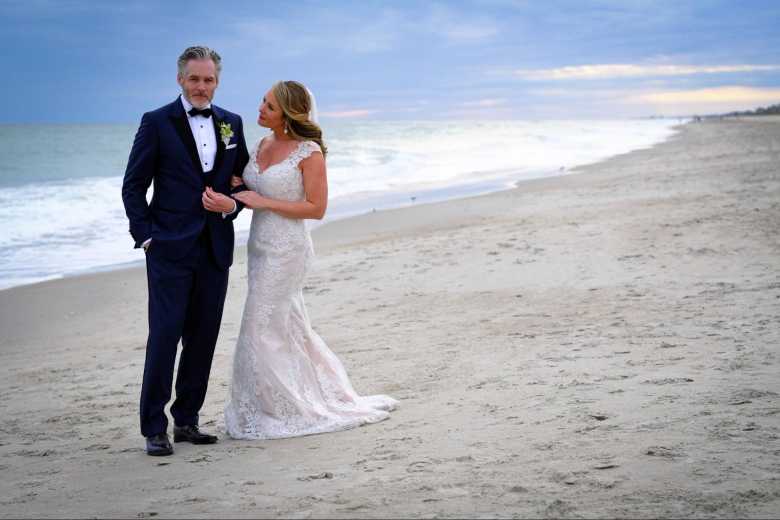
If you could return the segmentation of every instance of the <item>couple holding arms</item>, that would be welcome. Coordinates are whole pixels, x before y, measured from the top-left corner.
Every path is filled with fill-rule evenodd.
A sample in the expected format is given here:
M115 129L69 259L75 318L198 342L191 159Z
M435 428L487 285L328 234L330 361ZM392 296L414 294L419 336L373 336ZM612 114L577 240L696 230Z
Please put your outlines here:
M176 396L171 408L174 442L215 443L218 437L199 430L199 412L203 405L222 316L234 246L233 220L244 207L253 212L248 242L248 291L234 357L228 400L224 409L225 432L234 439L273 439L342 430L386 419L398 403L387 395L359 396L354 390L340 361L311 327L302 296L304 278L314 256L311 240L304 219L322 219L327 206L326 149L317 121L314 97L306 87L295 81L277 82L263 96L257 123L271 132L247 150L241 117L211 103L219 82L222 58L208 47L190 47L179 57L177 78L182 94L172 103L143 115L130 155L121 191L135 246L145 249L149 298L149 329L140 404L140 423L148 455L172 455L165 408L172 395L175 361L179 340L182 345L175 385ZM153 196L147 204L146 192L153 183Z

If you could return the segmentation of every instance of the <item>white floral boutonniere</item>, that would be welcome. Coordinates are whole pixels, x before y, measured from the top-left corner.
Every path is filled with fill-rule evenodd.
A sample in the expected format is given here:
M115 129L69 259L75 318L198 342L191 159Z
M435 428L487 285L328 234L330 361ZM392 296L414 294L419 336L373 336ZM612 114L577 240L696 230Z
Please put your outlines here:
M225 146L228 146L232 137L235 136L229 123L222 122L219 126L220 134L221 139Z

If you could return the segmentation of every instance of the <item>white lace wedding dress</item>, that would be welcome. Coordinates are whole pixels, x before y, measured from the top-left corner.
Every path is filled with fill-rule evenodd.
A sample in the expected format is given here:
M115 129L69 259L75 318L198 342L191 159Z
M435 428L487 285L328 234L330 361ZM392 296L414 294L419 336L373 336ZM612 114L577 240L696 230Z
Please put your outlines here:
M303 220L286 218L268 210L255 210L253 215L248 242L248 292L234 358L230 390L225 410L226 434L235 439L274 439L343 430L386 419L398 402L385 395L361 396L356 394L340 361L311 327L302 296L303 281L314 255L310 236ZM253 148L242 179L248 188L270 198L292 201L304 200L304 190L299 163L313 153L321 153L319 146L311 141L302 141L287 158L261 172L256 162L259 142Z

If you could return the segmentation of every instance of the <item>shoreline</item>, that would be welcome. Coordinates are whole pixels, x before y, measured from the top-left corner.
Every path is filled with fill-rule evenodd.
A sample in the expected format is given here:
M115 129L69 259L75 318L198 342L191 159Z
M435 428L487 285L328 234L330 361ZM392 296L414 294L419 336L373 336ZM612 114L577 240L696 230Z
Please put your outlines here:
M483 128L485 123L455 124L449 132L429 123L357 123L335 125L332 137L339 150L331 162L331 197L328 220L363 214L371 210L460 197L501 190L519 179L556 173L562 165L584 164L620 152L662 140L671 133L675 120L654 121L606 120L600 123L585 121L520 121L499 123L503 137L497 142L503 151L497 154L470 143L477 128ZM91 271L112 270L123 264L144 259L133 248L127 233L127 222L118 194L121 187L125 144L112 147L105 146L94 149L95 171L88 164L74 163L83 178L74 179L69 169L57 169L53 174L62 184L59 198L47 199L44 194L51 182L33 183L19 189L10 187L0 189L0 197L5 199L6 235L2 241L5 266L0 271L0 286L4 289ZM17 201L21 198L40 202L38 211L26 218ZM251 215L241 213L235 224L240 231L237 243L243 243ZM122 126L113 129L111 142L124 143L133 134ZM354 137L361 132L377 132L375 146ZM48 220L46 215L59 213L69 211L67 219ZM51 140L62 141L65 136L49 131ZM80 132L80 140L89 139L89 132ZM261 131L258 127L249 137L250 141ZM115 176L103 177L97 174L109 172ZM77 236L80 248L72 242ZM94 221L93 214L103 216Z
M372 213L396 210L402 210L418 206L443 203L485 196L497 193L521 188L527 183L540 180L577 175L576 171L587 168L626 154L653 148L677 136L685 126L691 122L671 126L672 133L665 139L649 146L632 150L591 162L565 168L565 173L542 171L537 172L531 177L510 182L491 179L479 181L469 184L463 183L450 186L430 188L413 191L403 191L383 193L374 195L376 202L396 200L389 205L353 213L347 210L345 216L338 216L324 222L308 221L313 224L312 235L316 242L316 231L323 226L337 223L347 219L362 218ZM119 263L81 269L69 272L54 274L37 281L0 288L0 292L70 279L86 277L103 273L114 273L132 269L144 269L145 259L141 255L138 259ZM236 231L236 254L245 254L245 244L249 229ZM412 199L412 203L401 204L400 199ZM482 191L474 191L480 186L492 186ZM465 191L463 195L452 195L452 194ZM343 204L346 208L355 204ZM128 236L128 247L132 246ZM420 202L415 201L419 198Z
M516 188L484 195L371 213L322 225L312 233L318 257L303 289L313 326L342 361L359 394L388 394L402 403L388 421L343 432L273 441L234 441L223 437L211 447L176 444L176 454L161 461L145 455L136 419L146 336L146 276L137 268L44 282L0 291L0 403L5 418L0 433L3 517L279 517L318 518L501 517L768 518L780 513L780 454L772 447L779 436L780 304L780 121L728 121L688 124L666 142L578 169L578 174L530 180ZM223 432L222 413L246 290L246 254L237 251L201 424L208 431Z

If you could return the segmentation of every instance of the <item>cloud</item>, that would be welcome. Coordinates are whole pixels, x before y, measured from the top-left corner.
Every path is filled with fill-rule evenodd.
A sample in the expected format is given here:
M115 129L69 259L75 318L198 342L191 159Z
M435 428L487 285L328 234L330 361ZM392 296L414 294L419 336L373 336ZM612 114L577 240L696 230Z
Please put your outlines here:
M538 108L547 114L551 114L559 107L563 112L570 111L572 106L578 106L576 113L580 116L591 115L595 117L602 117L606 114L617 117L646 116L656 114L674 115L709 114L725 113L737 110L751 110L759 107L780 103L780 88L772 87L763 88L738 85L731 85L701 88L652 88L645 85L638 88L578 88L543 88L526 90L525 94L533 98L534 108Z
M629 97L626 101L637 103L645 103L665 105L686 104L712 104L745 103L752 104L780 102L780 88L757 88L737 86L722 86L722 87L688 90L666 91L646 93Z
M461 104L462 107L471 108L487 108L500 106L506 104L507 100L503 98L488 98L475 101L465 102Z
M442 5L434 5L427 16L423 16L416 30L421 34L429 33L437 35L452 44L475 44L490 40L500 32L499 26L494 19L483 16L476 16L472 13L469 17Z
M321 112L320 115L324 117L335 118L357 118L366 117L377 113L379 111L373 110L358 109L360 110L329 111L325 112Z
M353 12L328 9L311 9L306 11L292 22L286 18L256 17L246 18L232 23L231 35L246 46L255 46L273 52L294 56L334 51L358 54L366 54L390 50L397 47L403 39L403 28L407 22L401 13L391 9L383 9L369 17Z
M704 66L674 65L645 65L623 64L597 64L595 65L571 66L547 69L522 69L513 71L514 75L523 79L533 81L558 80L588 80L622 78L673 76L751 72L780 71L780 65L752 65L748 64L734 65Z
M444 45L464 46L479 45L493 39L500 33L500 27L493 18L457 10L442 4L425 4L415 9L401 9L393 7L374 9L345 4L339 7L313 7L300 13L291 21L289 17L268 15L246 17L231 23L230 38L242 43L286 55L301 55L334 51L358 55L395 51L408 46L413 42L428 41L432 38Z

